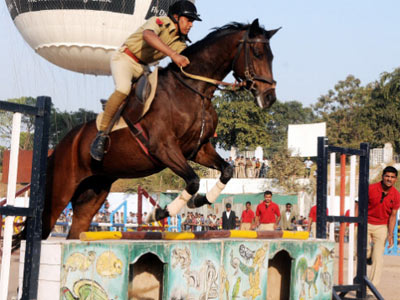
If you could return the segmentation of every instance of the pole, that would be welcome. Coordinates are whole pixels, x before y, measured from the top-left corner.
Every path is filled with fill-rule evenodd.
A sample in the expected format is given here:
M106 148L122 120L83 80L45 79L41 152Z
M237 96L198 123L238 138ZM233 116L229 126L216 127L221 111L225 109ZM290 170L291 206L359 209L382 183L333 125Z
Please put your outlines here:
M336 208L335 195L336 181L335 183L336 175L336 153L332 152L331 154L330 152L330 195L329 210L330 214L335 214L333 213L337 211ZM335 241L335 231L334 226L336 225L332 221L329 225L329 238L331 241Z
M341 163L340 186L340 216L344 216L345 195L345 191L346 185L345 187L346 179L346 155L342 153L340 157ZM346 223L340 223L339 242L339 264L338 283L339 285L343 285L343 281L344 251L344 236Z
M9 171L6 202L8 206L14 206L15 202L16 186L18 167L18 160L20 136L21 122L22 113L14 113L13 116L10 157L9 167ZM11 254L12 238L13 230L14 216L6 216L5 221L3 248L0 283L0 299L7 299L8 295L9 276L10 272Z
M348 251L348 267L347 284L353 284L354 270L354 259L353 261L354 253L354 242L355 224L350 222L349 230ZM350 158L350 192L349 196L350 208L350 215L351 217L355 216L355 203L356 171L356 156L352 155Z

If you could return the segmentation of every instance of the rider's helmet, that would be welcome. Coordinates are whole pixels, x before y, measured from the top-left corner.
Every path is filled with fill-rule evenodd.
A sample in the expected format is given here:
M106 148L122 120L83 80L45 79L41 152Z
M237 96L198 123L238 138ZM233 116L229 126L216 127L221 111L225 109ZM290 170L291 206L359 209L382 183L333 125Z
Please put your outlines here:
M197 10L194 4L190 1L185 0L181 0L176 2L169 7L168 16L176 23L178 23L178 19L177 21L173 16L175 14L179 16L177 17L184 16L193 20L202 21L197 13Z

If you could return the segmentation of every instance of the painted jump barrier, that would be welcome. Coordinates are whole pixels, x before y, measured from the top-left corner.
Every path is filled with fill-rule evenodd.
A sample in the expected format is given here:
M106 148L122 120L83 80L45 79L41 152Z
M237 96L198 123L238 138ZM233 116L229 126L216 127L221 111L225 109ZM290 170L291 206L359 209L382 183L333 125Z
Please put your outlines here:
M308 239L308 232L269 231L264 232L231 230L224 231L184 233L162 232L89 232L81 234L81 241L43 241L42 246L43 252L39 285L39 299L87 299L91 296L97 299L255 299L332 299L334 242L326 240ZM52 255L45 255L48 250Z

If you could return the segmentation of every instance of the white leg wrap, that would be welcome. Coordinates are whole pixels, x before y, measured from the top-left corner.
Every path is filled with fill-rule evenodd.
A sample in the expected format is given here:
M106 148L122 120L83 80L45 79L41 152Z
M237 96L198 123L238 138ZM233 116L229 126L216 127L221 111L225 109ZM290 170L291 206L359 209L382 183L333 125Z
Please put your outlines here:
M220 195L222 191L225 187L227 185L223 184L219 179L218 182L213 186L211 190L206 193L206 197L207 199L210 203L214 203L217 199L219 195Z
M192 196L185 190L180 194L180 195L169 204L167 205L167 209L171 217L176 216L179 212L186 204Z

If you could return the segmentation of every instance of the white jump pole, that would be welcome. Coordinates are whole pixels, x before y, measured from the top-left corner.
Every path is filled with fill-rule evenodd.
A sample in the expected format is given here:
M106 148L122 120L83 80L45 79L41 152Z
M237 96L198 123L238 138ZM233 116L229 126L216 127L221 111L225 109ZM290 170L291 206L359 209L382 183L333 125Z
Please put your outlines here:
M336 204L335 203L335 191L336 185L335 181L336 175L336 153L330 153L330 198L329 205L328 210L329 208L329 214L333 214L336 210L335 209ZM329 238L331 241L335 241L335 237L334 224L332 221L329 225Z
M19 143L20 139L21 121L21 113L14 113L13 118L11 142L11 146L9 166L9 170L7 192L7 206L14 206L15 202L16 186L18 166ZM9 276L10 272L11 252L14 217L15 216L7 216L5 219L5 223L3 245L3 251L1 268L0 287L0 299L7 299L8 294Z
M355 223L350 223L349 229L348 252L348 271L347 280L348 284L353 284L354 270L354 246L355 248L354 241L354 229ZM356 214L354 209L355 205L356 183L356 156L352 155L350 158L350 192L349 196L350 214L352 217Z

